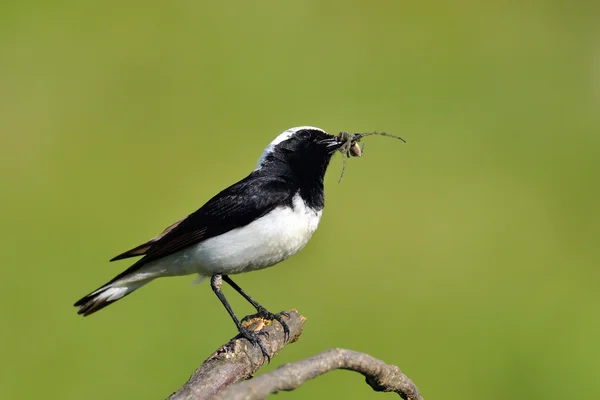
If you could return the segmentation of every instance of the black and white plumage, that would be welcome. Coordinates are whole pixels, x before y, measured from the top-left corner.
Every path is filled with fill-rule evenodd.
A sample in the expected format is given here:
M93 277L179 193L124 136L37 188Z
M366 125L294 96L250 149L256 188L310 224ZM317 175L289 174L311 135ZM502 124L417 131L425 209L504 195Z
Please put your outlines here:
M217 194L198 210L170 226L155 238L115 257L111 261L139 256L143 256L129 268L98 289L76 302L79 314L89 315L120 299L159 277L199 274L200 278L211 277L211 286L226 307L242 333L240 325L220 291L222 278L257 308L264 316L283 321L278 316L269 313L239 288L227 275L247 272L272 266L292 256L304 247L318 226L324 205L324 176L331 157L344 143L319 128L305 126L288 129L271 142L263 152L256 167L248 176Z

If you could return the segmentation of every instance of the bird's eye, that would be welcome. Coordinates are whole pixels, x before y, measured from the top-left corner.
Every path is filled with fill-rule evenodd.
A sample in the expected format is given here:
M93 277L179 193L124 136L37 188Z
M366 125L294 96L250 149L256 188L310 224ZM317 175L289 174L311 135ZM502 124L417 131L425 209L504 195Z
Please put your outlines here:
M311 136L311 132L308 130L302 130L297 132L297 136L301 139L309 139Z

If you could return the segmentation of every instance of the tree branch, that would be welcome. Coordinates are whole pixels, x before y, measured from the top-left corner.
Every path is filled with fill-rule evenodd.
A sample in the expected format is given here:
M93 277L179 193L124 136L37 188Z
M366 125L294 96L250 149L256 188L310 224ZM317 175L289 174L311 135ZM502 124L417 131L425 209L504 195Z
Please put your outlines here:
M260 348L251 344L247 339L243 338L238 339L234 338L215 352L199 367L182 387L167 399L172 400L194 400L206 398L237 382L252 377L267 360L263 358ZM254 316L246 316L242 322L246 328L257 331L261 330L261 337L271 358L275 357L285 345L283 327L277 322L268 322ZM289 316L284 318L290 330L288 344L296 341L302 332L302 327L306 319L295 310L288 312Z
M410 379L403 374L397 366L387 364L367 354L344 349L330 349L304 360L281 366L275 370L248 381L240 382L252 377L266 361L263 357L260 349L244 339L234 338L211 355L179 390L171 395L168 400L212 399L257 400L266 398L270 394L285 390L294 390L308 380L335 369L344 369L358 372L365 376L367 383L376 391L398 393L404 400L423 400L417 388ZM283 329L278 322L270 323L254 316L248 316L242 321L246 327L256 331L260 330L262 339L272 359L285 346ZM290 317L284 317L290 329L289 343L295 342L301 334L305 318L293 310L288 313Z
M288 391L296 389L308 380L319 376L327 372L337 369L344 369L358 372L366 377L366 382L376 391L398 393L403 400L423 400L417 388L410 379L403 374L397 366L387 364L367 354L345 349L330 349L304 360L282 366L275 370L248 381L235 384L210 397L211 400L223 399L232 400L261 400L272 394L283 390Z

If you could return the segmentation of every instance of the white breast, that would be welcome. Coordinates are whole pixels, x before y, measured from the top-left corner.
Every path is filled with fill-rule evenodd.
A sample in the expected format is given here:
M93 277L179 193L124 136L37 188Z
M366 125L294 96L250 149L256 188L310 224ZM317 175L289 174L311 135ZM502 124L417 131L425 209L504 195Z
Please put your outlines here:
M307 206L298 193L293 200L293 207L278 207L262 217L245 226L212 238L149 264L141 273L146 276L186 275L196 273L203 275L211 275L215 273L232 274L268 267L286 259L293 255L304 247L318 226L323 210L316 211Z
M268 267L286 259L293 255L305 246L318 226L323 211L315 211L307 206L298 194L293 198L293 208L287 207L279 207L248 225L207 240L191 249L193 256L198 262L202 272L238 273Z

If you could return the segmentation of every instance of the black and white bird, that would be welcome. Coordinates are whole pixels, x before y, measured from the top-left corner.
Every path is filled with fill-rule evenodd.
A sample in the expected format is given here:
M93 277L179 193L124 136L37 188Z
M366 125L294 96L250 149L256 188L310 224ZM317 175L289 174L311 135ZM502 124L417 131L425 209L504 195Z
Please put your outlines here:
M303 126L289 129L277 136L264 150L255 169L245 178L220 192L195 212L168 227L155 238L115 257L111 261L139 256L143 257L107 283L75 303L79 314L89 315L126 296L157 278L162 277L198 274L201 279L210 278L211 287L234 321L240 334L266 351L255 335L242 326L221 291L222 280L226 282L256 308L258 314L264 318L279 321L289 335L288 327L279 314L270 313L240 288L229 276L272 266L292 256L305 246L317 228L324 208L324 176L331 157L347 142L316 127Z

